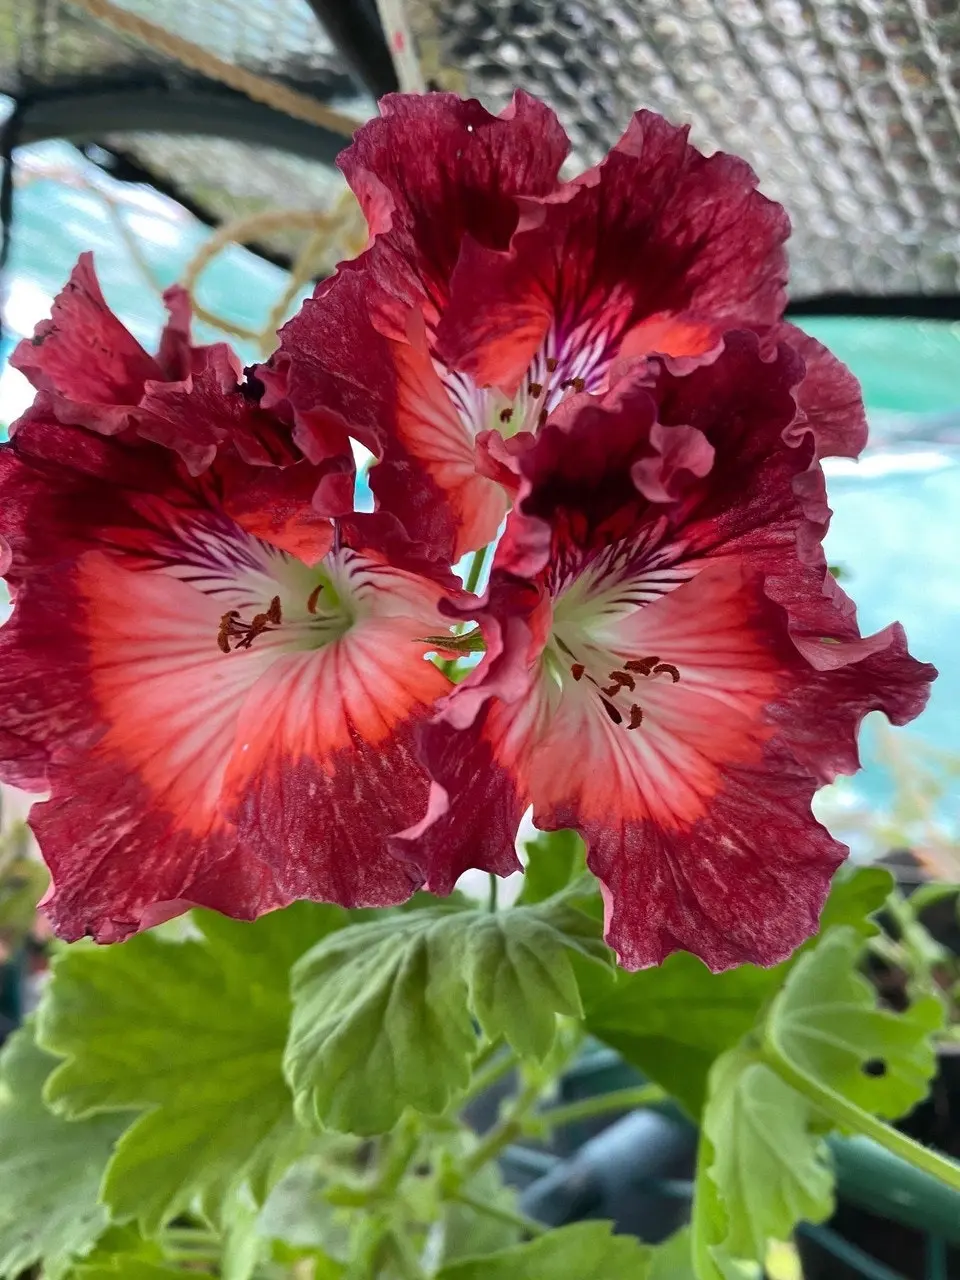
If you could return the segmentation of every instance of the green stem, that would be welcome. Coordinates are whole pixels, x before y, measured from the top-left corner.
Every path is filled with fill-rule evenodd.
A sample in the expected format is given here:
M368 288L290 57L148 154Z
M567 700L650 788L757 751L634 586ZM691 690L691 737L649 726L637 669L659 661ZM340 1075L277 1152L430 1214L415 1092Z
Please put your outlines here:
M498 902L498 897L499 877L492 873L488 873L488 912L493 913L497 912Z
M389 1257L395 1263L400 1276L405 1280L427 1280L427 1275L408 1240L400 1231L395 1229L389 1233L386 1243Z
M892 1154L936 1178L955 1191L960 1191L960 1165L923 1146L797 1069L779 1050L775 1043L768 1038L762 1050L763 1059L787 1084L809 1100L844 1131L857 1133L873 1140Z
M522 1135L527 1112L535 1105L545 1087L540 1079L533 1079L524 1086L505 1116L494 1125L481 1139L477 1146L466 1159L462 1167L463 1181L467 1181L483 1167L498 1156L502 1150Z
M635 1109L661 1102L667 1098L667 1092L655 1083L628 1087L551 1108L530 1118L529 1122L530 1128L539 1131L555 1128L614 1111Z
M464 584L466 592L475 593L492 543L475 552Z
M549 1229L545 1225L518 1212L477 1199L465 1192L458 1192L452 1199L476 1213L515 1227L529 1235L536 1236L545 1234Z
M505 1076L519 1064L519 1057L512 1051L505 1051L497 1058L490 1062L481 1070L475 1074L466 1092L457 1105L461 1108L475 1098L479 1096Z
M403 1115L392 1135L388 1138L379 1170L371 1190L371 1197L391 1201L416 1153L420 1139L420 1125L415 1114L409 1111Z

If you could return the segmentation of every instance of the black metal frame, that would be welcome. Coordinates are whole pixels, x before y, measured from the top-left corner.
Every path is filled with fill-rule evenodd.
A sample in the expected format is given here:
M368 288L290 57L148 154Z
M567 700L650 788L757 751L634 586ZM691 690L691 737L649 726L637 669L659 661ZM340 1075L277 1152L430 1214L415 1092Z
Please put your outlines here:
M376 99L398 89L398 84L392 60L379 18L374 0L308 0L311 9L355 76Z

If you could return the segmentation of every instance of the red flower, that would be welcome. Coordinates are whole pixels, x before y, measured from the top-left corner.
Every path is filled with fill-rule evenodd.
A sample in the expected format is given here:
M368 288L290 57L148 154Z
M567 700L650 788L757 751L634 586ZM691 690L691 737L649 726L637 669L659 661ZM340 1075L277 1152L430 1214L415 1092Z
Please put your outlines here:
M255 386L239 385L220 347L195 378L138 392L131 373L124 421L109 419L119 435L68 424L94 403L66 355L83 347L90 336L72 333L63 298L59 299L57 393L43 391L0 451L0 544L16 607L0 634L1 778L51 795L30 817L54 880L46 908L61 936L116 940L198 903L246 919L302 896L359 906L403 901L423 878L387 852L387 837L423 814L430 781L411 750L414 728L450 684L425 655L425 638L445 626L437 602L457 586L448 571L408 541L391 516L359 516L335 528L310 505L315 490L332 479L299 454L282 422L259 407ZM115 333L108 357L131 349L116 320L104 312L103 329Z
M568 144L552 111L519 91L511 108L498 117L448 94L383 99L383 118L364 126L339 162L366 211L374 240L368 252L323 285L281 333L281 349L262 373L271 403L290 404L314 460L342 453L347 431L382 456L370 479L378 502L401 518L411 534L456 557L493 539L515 491L516 478L504 463L503 438L539 430L566 395L585 389L602 395L617 359L660 351L694 363L714 358L726 329L751 327L766 333L771 349L790 327L780 325L784 301L786 213L755 191L756 177L744 161L722 154L706 158L688 144L687 131L641 111L602 164L568 183L557 178ZM825 449L856 454L863 445L865 428L855 379L818 344L791 330L805 348L809 373L800 402L816 402L815 424Z
M147 381L180 381L204 366L209 348L191 348L189 335L191 311L189 295L176 285L163 294L170 316L162 335L157 357L150 357L106 305L96 277L91 252L82 254L65 287L54 301L51 318L38 324L32 337L21 342L10 357L11 364L25 374L37 388L49 392L51 409L60 421L113 435L130 425L132 410L140 403Z
M619 378L603 397L575 396L534 439L513 444L520 496L496 555L489 594L479 618L488 650L478 670L446 700L438 723L424 733L424 755L435 781L428 816L402 837L437 892L446 892L465 866L479 866L502 873L516 868L513 844L519 818L530 802L541 829L576 827L587 840L589 865L605 887L607 939L628 969L654 964L679 947L695 952L715 971L746 961L770 964L784 957L814 930L831 874L846 852L810 815L810 798L819 786L858 767L856 732L865 713L878 707L899 724L920 713L935 671L909 657L899 625L862 640L851 605L826 570L820 544L829 517L812 432L790 432L803 363L785 344L764 361L755 334L733 332L714 361L680 376L670 360L652 360Z

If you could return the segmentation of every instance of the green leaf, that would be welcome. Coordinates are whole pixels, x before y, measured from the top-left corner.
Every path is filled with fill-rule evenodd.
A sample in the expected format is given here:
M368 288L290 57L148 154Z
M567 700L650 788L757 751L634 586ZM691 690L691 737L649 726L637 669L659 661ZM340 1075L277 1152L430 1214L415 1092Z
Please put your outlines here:
M877 1006L876 991L856 969L863 941L852 928L832 929L813 950L799 960L773 1004L765 1028L772 1049L808 1077L873 1114L890 1119L903 1115L928 1094L929 1082L936 1070L936 1055L930 1035L941 1027L943 1014L940 1002L933 996L921 997L902 1015Z
M850 925L863 937L874 936L880 931L872 918L884 905L895 884L894 878L887 869L877 866L854 867L844 863L834 878L828 898L822 913L818 936L822 936L831 928Z
M589 1222L558 1228L529 1243L484 1256L455 1262L440 1271L438 1280L648 1280L651 1251L632 1236L611 1234L611 1223Z
M248 1181L259 1200L276 1174L292 1160L303 1140L295 1122L281 1067L289 1019L288 966L303 947L349 920L346 911L300 904L247 925L204 912L196 917L204 939L169 943L147 933L112 948L72 947L59 957L40 1011L39 1038L44 1047L66 1059L51 1075L46 1088L47 1102L70 1119L118 1109L141 1112L119 1142L104 1181L103 1196L118 1217L136 1216L150 1235L198 1196L213 1219L227 1196Z
M717 975L688 953L674 953L659 967L630 974L609 975L594 967L577 969L587 1030L663 1086L696 1118L705 1102L708 1072L715 1057L736 1045L751 1028L764 1005L776 994L804 950L789 960L768 970L749 964ZM883 868L867 867L837 874L821 919L821 934L847 924L863 937L877 932L870 916L883 905L893 881Z
M523 885L517 902L521 905L528 905L540 902L554 895L577 879L586 869L585 845L578 833L572 830L564 829L551 832L538 832L535 838L524 843L525 867Z
M594 926L588 918L560 903L541 912L520 908L505 912L478 916L469 932L464 935L465 963L473 1012L490 1039L503 1035L520 1056L542 1060L551 1049L555 1037L557 1013L578 1018L583 1015L576 978L570 959L573 931L582 929L581 937L587 941ZM561 932L557 925L565 925L570 933Z
M650 1269L646 1280L697 1280L693 1266L691 1232L689 1227L685 1227L651 1250Z
M761 1007L782 982L782 973L748 965L716 975L689 953L674 953L659 968L617 974L615 980L595 966L577 969L587 1031L613 1048L648 1077L663 1085L694 1117L700 1113L706 1094L707 1074L715 1057L733 1046L752 1028Z
M710 1074L710 1096L703 1118L703 1128L715 1155L706 1173L716 1185L725 1210L727 1229L721 1245L736 1258L763 1261L768 1239L789 1239L798 1221L823 1222L833 1210L833 1174L827 1162L825 1147L816 1131L819 1123L811 1105L747 1050L740 1047L719 1057Z
M304 956L294 969L294 1009L284 1066L301 1115L331 1128L362 1134L386 1133L409 1105L428 1114L441 1114L470 1079L470 1061L479 1046L473 1018L491 1039L503 1034L523 1054L545 1057L553 1043L557 1013L579 1015L579 996L570 956L594 957L601 949L596 922L559 897L537 907L515 908L505 913L420 911L391 915L329 937Z
M428 910L390 917L332 935L304 956L294 968L293 989L294 1006L284 1066L300 1112L332 1128L364 1134L383 1133L392 1128L407 1105L434 1115L446 1109L454 1092L466 1086L477 1041L467 1006L467 984L459 966L459 932L470 927L471 912L452 917Z
M70 1258L87 1253L108 1225L108 1212L98 1201L98 1190L113 1144L125 1125L114 1116L71 1122L50 1113L42 1101L43 1085L56 1061L35 1044L32 1026L28 1025L11 1036L0 1055L0 1277L14 1277L43 1259L48 1275L59 1275Z
M82 1280L168 1280L172 1276L178 1276L183 1280L184 1273L180 1268L117 1255L113 1259L88 1266L84 1265L77 1268L72 1274L71 1279Z

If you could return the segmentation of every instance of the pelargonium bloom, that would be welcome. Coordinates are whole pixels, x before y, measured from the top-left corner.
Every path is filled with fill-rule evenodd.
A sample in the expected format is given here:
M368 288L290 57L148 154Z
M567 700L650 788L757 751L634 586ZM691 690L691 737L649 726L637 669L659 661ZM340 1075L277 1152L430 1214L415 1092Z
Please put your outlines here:
M54 881L46 909L61 936L116 940L198 903L246 919L302 896L357 906L404 901L423 878L388 853L387 838L422 815L430 781L412 750L413 729L451 685L426 655L426 637L444 628L437 602L457 586L448 569L410 541L388 515L360 516L334 526L311 507L321 472L297 452L283 423L259 408L255 387L240 384L221 347L200 374L175 383L151 383L116 435L74 424L63 393L42 391L0 452L0 559L15 600L12 616L0 631L0 778L51 797L34 808L31 821Z
M10 357L10 363L26 375L36 388L48 392L50 408L60 421L111 434L127 429L149 381L181 381L204 367L209 349L190 345L191 302L185 289L174 285L163 294L170 318L162 333L156 357L149 355L107 306L96 276L92 253L83 253L63 290L54 301L51 318L38 324L32 337L21 342Z
M688 366L715 358L725 330L757 329L770 350L785 334L803 347L807 375L799 397L798 426L816 428L821 452L858 453L866 434L856 381L820 344L782 323L788 220L784 210L758 193L753 170L732 155L703 156L687 141L687 131L641 110L603 162L569 182L558 178L569 144L553 112L520 91L500 117L450 94L386 97L380 118L361 128L339 163L365 210L373 239L369 250L319 289L281 333L281 348L262 372L270 403L292 407L302 447L316 460L343 453L348 432L381 456L371 480L378 501L401 518L411 534L456 557L493 539L517 487L505 439L540 430L563 399L584 389L602 395L617 360L657 352L684 358Z
M784 957L814 930L831 875L847 851L811 816L810 801L817 787L858 767L856 732L865 713L880 708L898 725L920 713L935 671L910 657L899 625L861 639L852 605L827 571L820 544L829 517L813 433L792 431L803 362L786 344L765 358L754 333L731 333L713 362L680 374L670 360L651 360L621 374L603 397L575 396L537 436L514 446L520 497L497 550L487 600L478 617L488 649L478 669L449 696L423 744L434 783L429 814L398 841L428 872L428 887L444 893L467 865L505 874L517 867L513 844L520 816L529 804L541 829L574 827L587 841L589 865L604 887L607 939L628 969L654 964L679 947L696 953L715 971L747 961L770 964Z

